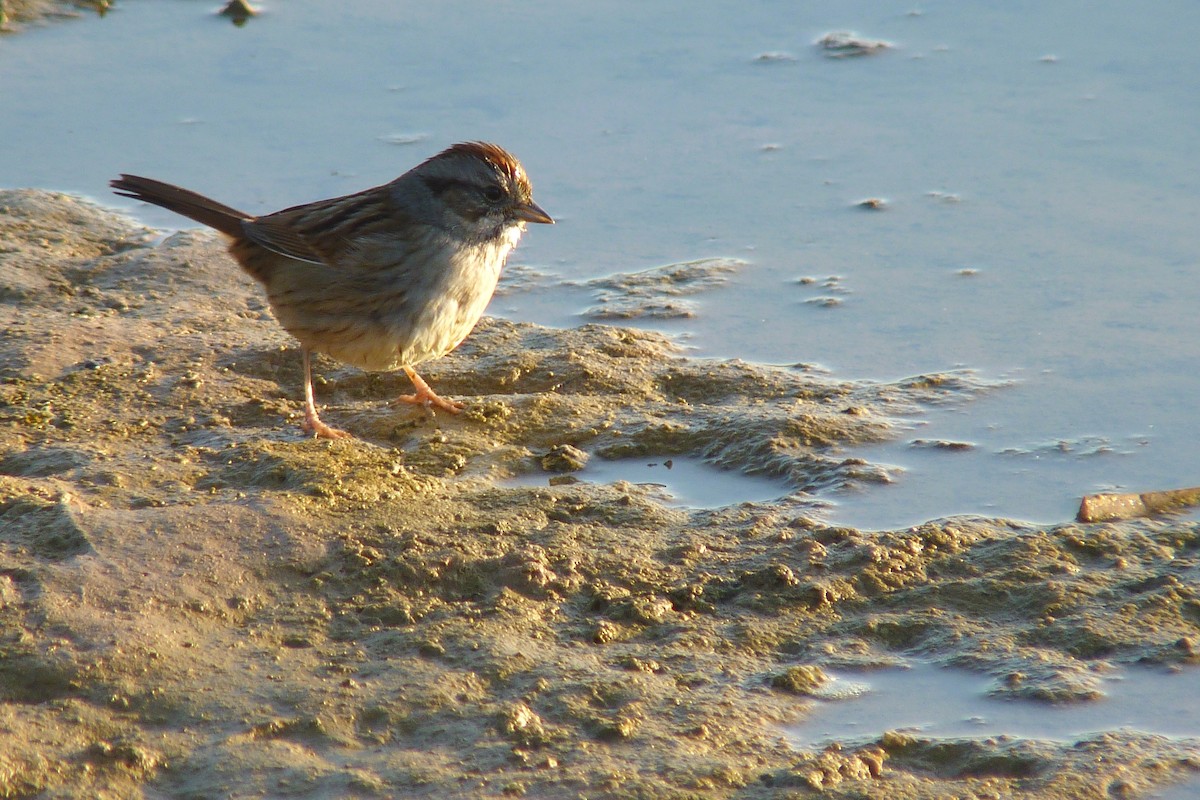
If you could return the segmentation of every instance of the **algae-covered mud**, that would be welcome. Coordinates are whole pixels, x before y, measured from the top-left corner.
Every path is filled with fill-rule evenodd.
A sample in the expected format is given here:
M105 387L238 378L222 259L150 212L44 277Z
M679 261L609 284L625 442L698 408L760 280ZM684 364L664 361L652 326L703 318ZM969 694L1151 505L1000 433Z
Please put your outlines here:
M20 29L27 23L41 23L48 19L77 16L81 10L86 9L102 13L107 7L109 0L0 0L0 32L12 32Z
M1016 798L1137 797L1190 776L1200 764L1198 743L1129 730L1095 732L1070 742L1004 738L950 740L886 731L810 753L790 747L784 727L799 720L829 670L868 669L918 657L992 675L997 693L1025 703L1095 703L1099 674L1119 663L1191 664L1200 656L1199 527L1182 521L1036 527L1000 520L948 519L887 533L823 526L808 501L831 488L870 490L888 471L854 457L854 445L894 436L896 418L931 402L964 401L983 389L965 374L929 375L889 384L845 382L804 371L684 358L664 336L595 324L568 332L491 319L425 375L438 391L468 403L458 419L386 403L406 389L404 376L372 375L321 360L318 396L330 421L361 438L325 443L299 435L300 356L212 235L186 232L156 244L149 231L72 197L28 190L0 192L0 763L0 797L157 797ZM572 480L583 459L688 456L785 480L794 493L778 501L698 511L667 507L649 487ZM544 485L516 487L508 478L544 473Z

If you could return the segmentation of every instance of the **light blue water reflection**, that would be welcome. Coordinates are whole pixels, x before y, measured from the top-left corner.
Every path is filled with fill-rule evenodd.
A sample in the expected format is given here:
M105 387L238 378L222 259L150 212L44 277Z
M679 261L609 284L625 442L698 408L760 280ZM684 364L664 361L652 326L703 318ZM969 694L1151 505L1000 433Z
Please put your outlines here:
M917 662L909 668L836 675L830 691L842 693L842 699L815 701L801 722L787 729L792 742L802 748L817 748L833 741L873 739L886 731L903 730L919 736L939 738L1011 736L1021 738L1074 741L1108 730L1128 729L1181 738L1200 739L1200 722L1193 710L1200 685L1200 671L1189 669L1177 672L1146 668L1129 668L1110 674L1103 682L1103 697L1094 701L1060 705L989 697L988 692L994 682L986 676Z

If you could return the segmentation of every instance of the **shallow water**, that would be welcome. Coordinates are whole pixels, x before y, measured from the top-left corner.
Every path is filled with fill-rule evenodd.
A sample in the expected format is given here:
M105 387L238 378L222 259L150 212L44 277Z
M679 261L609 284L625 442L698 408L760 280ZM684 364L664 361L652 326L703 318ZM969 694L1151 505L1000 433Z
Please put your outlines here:
M213 15L207 3L124 1L105 17L49 26L0 40L0 136L6 144L0 184L78 191L117 205L105 185L118 171L141 172L195 188L257 213L387 180L452 141L476 137L499 141L523 158L541 202L561 224L529 233L515 257L548 275L494 303L494 313L554 325L577 325L588 300L561 282L713 255L750 261L727 285L701 296L698 317L655 325L678 334L698 354L777 363L816 362L842 377L880 379L963 366L1015 384L967 407L930 410L901 441L858 454L905 468L896 484L833 499L835 521L870 528L897 527L958 512L1047 521L1071 518L1081 494L1115 487L1143 490L1200 484L1191 420L1200 385L1196 361L1200 184L1194 134L1200 123L1193 85L1178 76L1200 73L1200 7L1179 0L1137 4L798 3L690 4L687 12L653 4L466 3L424 8L378 0L335 6L310 0L273 4L241 29ZM892 41L895 49L865 58L828 60L811 47L817 35L842 28ZM125 206L158 227L189 224L159 209ZM911 445L915 439L970 443L965 450ZM854 206L871 196L888 200L882 212Z
M1061 705L989 697L987 693L995 682L986 676L917 662L907 669L891 669L859 674L833 674L834 681L822 689L837 699L815 701L802 723L788 728L789 739L798 747L817 748L834 741L874 739L886 731L903 730L926 738L961 737L981 738L1005 735L1023 738L1075 741L1090 734L1124 728L1174 737L1200 738L1200 721L1193 712L1195 699L1200 693L1200 671L1192 669L1175 672L1146 668L1126 668L1105 677L1102 700Z
M785 480L746 475L716 467L694 458L675 456L668 459L631 458L611 460L592 458L585 468L573 474L579 480L602 483L622 480L654 488L668 505L696 508L717 508L743 502L773 501L788 495L793 491ZM542 486L548 483L547 475L534 473L513 479L510 485Z
M1200 780L1193 779L1161 791L1155 792L1149 796L1151 800L1191 800L1200 795Z

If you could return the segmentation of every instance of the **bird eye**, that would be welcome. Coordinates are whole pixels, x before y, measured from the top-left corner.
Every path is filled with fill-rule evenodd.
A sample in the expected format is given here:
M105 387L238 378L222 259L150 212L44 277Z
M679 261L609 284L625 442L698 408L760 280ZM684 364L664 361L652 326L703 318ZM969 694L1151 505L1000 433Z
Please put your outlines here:
M494 203L498 202L503 198L504 192L498 185L491 185L483 189L484 198L489 202Z

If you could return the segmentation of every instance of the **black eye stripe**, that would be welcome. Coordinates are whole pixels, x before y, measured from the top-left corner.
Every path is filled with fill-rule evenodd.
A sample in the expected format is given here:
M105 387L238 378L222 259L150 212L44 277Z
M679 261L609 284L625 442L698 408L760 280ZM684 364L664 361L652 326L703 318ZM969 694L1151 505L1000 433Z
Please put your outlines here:
M453 178L429 177L421 178L432 193L440 195L455 187L480 191L490 200L498 200L504 196L504 190L499 186L492 184L482 187L475 183Z

